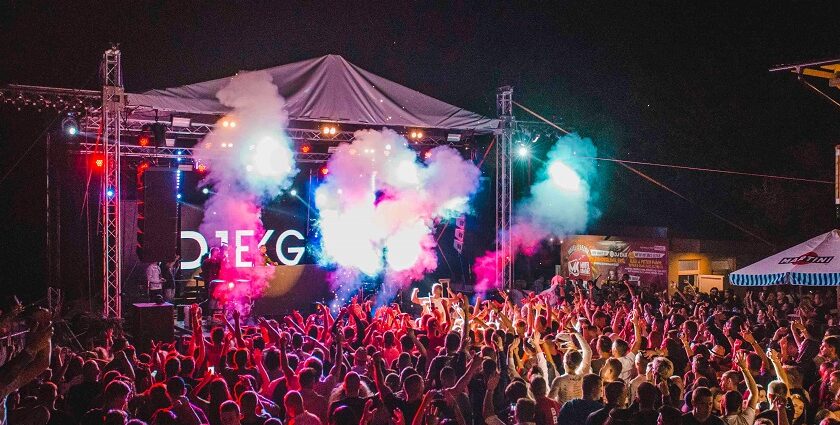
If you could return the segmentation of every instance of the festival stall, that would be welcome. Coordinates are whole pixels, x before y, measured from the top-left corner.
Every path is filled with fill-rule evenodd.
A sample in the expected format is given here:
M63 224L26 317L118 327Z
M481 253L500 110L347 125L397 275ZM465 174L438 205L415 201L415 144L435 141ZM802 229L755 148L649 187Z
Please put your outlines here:
M730 274L730 280L733 285L744 286L764 286L781 284L807 286L840 286L840 259L836 259L840 254L840 230L835 229L741 269Z

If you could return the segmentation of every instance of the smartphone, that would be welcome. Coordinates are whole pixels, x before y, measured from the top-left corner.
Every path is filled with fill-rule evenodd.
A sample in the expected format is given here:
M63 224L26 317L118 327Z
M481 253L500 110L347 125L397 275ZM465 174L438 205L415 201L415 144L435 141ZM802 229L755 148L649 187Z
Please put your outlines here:
M211 375L215 374L215 368L214 366L210 366L209 365L208 370Z
M154 380L155 379L157 374L157 370L153 370L152 372L151 370L151 376Z

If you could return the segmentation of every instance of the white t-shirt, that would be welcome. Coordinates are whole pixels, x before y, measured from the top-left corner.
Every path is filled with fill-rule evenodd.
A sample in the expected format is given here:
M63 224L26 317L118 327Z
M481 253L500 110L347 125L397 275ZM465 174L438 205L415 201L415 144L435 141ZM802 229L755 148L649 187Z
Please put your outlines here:
M730 415L723 417L724 422L729 425L751 425L755 422L756 413L755 409L751 407L746 408L741 410L736 414Z
M618 377L625 382L629 382L635 374L635 357L632 352L628 352L622 357L618 357L618 359L622 365L622 370Z

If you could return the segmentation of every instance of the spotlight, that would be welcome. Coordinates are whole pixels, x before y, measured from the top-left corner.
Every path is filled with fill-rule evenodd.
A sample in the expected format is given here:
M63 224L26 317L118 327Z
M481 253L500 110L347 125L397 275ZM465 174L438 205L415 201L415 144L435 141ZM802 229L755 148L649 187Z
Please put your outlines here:
M524 145L520 145L517 149L517 155L520 157L524 158L529 156L530 154L530 149L528 146Z
M115 194L115 190L114 189L109 187L106 191L106 195L108 198L112 198Z
M232 282L228 282L228 286L227 284L229 290L233 290L235 286L236 285Z
M424 158L427 159L431 158L432 154L431 150L424 152Z
M228 127L230 126L230 122L226 120L225 120L222 122L222 126L227 128Z
M150 143L150 137L148 136L143 135L138 138L138 145L144 147L148 146Z
M309 153L311 151L311 147L308 145L303 145L301 148L301 152L304 153Z
M64 134L71 137L76 136L79 132L79 128L78 123L74 116L68 115L62 120L61 125L62 130Z
M182 198L182 194L178 193L176 196L176 199L180 200Z
M331 125L324 125L322 128L322 133L325 135L333 135L337 134L337 129L335 126Z
M237 126L237 122L235 121L231 121L230 123L230 127L233 128Z
M92 165L98 168L103 168L104 166L104 154L98 153L92 155Z
M328 174L329 174L329 169L327 167L323 167L320 169L320 173L325 176Z
M210 192L209 188L205 187L202 189L202 193L205 195L208 195Z
M289 192L291 196L296 197L298 193L297 194L297 190L293 189L291 190L289 191L291 192Z
M203 174L207 172L207 165L202 163L200 163L196 168L196 169L199 173Z

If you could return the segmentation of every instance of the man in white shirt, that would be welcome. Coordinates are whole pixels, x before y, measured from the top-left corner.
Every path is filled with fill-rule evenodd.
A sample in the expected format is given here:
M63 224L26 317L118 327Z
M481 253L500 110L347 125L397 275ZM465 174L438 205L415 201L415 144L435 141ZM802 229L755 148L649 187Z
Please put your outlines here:
M728 425L752 425L755 420L756 414L756 406L759 399L757 386L748 366L746 354L742 352L735 352L735 359L747 383L750 394L750 398L744 404L742 394L736 390L726 392L721 402L721 408L725 413L723 419Z
M639 386L648 380L646 374L649 361L645 356L643 352L636 353L635 359L636 377L629 381L630 398L631 402L636 400Z
M155 302L158 295L163 296L163 284L165 280L162 278L160 266L155 261L147 266L146 272L147 282L149 294L150 302Z
M297 391L289 391L284 398L284 404L287 414L290 418L287 425L321 425L322 423L320 419L315 415L305 410L303 406L303 400L301 394Z
M613 357L617 358L622 363L622 369L619 375L619 378L628 383L635 375L635 357L627 342L621 339L618 339L613 342Z
M567 372L553 380L549 396L562 405L567 401L583 397L583 377L587 374L591 373L591 364L592 350L581 334L575 330L572 334L578 342L581 347L581 352L574 349L569 350L563 355L564 368Z

